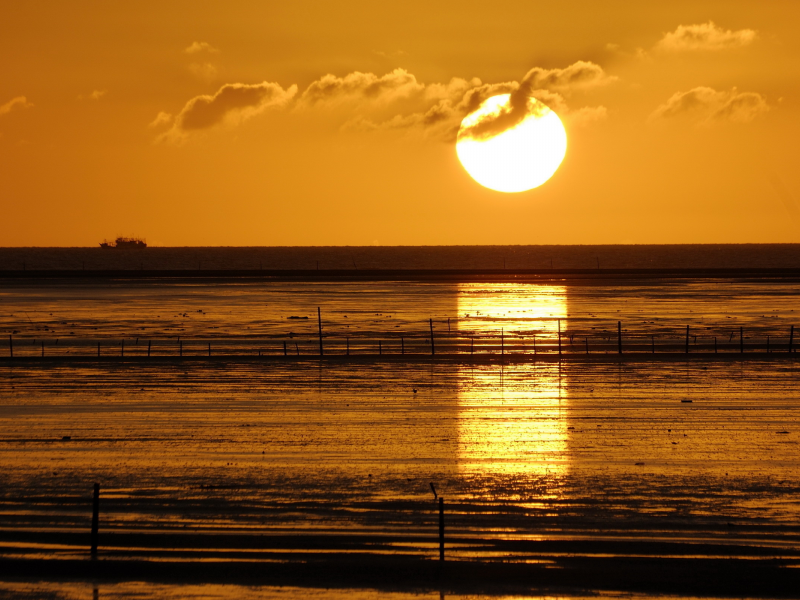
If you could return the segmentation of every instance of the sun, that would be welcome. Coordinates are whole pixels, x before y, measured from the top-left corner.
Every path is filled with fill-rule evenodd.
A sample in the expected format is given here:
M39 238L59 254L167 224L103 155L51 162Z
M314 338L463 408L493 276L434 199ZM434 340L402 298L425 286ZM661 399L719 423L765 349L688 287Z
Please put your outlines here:
M498 132L492 132L492 123L496 123L498 128L502 126L502 121L514 118L510 106L510 93L487 98L478 109L464 118L458 134L456 147L458 158L470 176L483 186L496 191L510 193L527 191L540 186L550 179L562 162L566 152L567 140L565 129L557 114L541 102L531 97L523 118Z

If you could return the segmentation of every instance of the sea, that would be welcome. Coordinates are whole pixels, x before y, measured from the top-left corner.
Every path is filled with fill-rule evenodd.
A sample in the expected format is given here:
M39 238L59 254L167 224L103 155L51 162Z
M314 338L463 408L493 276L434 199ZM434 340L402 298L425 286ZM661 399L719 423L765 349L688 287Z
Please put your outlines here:
M323 270L350 269L616 269L753 268L800 268L800 244L691 244L687 245L576 245L498 246L390 246L282 247L149 247L143 250L103 250L99 247L83 248L0 248L0 271L28 269L177 270L319 269Z

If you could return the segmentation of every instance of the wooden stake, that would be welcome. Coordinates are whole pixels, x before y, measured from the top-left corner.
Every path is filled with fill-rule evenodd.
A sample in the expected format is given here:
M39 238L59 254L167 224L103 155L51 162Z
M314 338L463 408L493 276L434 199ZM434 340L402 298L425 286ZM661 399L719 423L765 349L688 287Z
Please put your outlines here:
M434 333L433 332L432 319L433 318L429 319L430 329L431 351L431 355L435 355Z
M689 352L689 325L686 326L685 348L685 353L688 354Z
M501 328L501 355L504 355L504 330L505 329Z
M288 355L287 348L287 344L285 340L283 343L284 356Z
M121 356L124 357L124 339L122 339L121 344Z
M12 335L9 335L9 346L10 358L13 358L13 342Z
M41 356L44 357L44 343L42 340L41 345Z
M561 335L561 321L559 318L558 323L558 354L560 355L562 354Z
M182 356L182 341L179 341L179 356L183 357Z
M209 341L208 346L208 355L210 358L211 354L211 346ZM259 353L260 355L260 352Z
M740 327L740 353L744 353L743 333L743 327Z
M445 541L444 508L444 500L442 496L439 499L439 557L441 562L445 562L445 549L444 545Z
M717 338L715 335L714 340L714 353L717 354Z
M98 341L97 348L97 356L100 357L100 344Z
M622 355L622 344L621 325L621 321L618 321L618 353Z
M94 559L97 554L99 522L99 507L100 487L99 483L95 483L93 491L93 508L91 530L91 555Z
M401 335L401 354L404 355L404 339Z
M148 342L147 356L150 357L151 347L151 342L149 339Z
M319 340L319 355L323 357L323 344L322 333L321 316L320 307L318 307L318 318ZM317 267L318 269L318 262Z
M350 337L346 338L346 355L348 355L348 357L350 353L349 344L349 338Z
M793 345L793 340L794 326L792 325L790 329L790 335L788 348L788 352L791 354L793 351L792 347Z
M588 337L586 337L585 340L585 348L586 354L589 354Z
M379 346L379 355L382 355L382 348L381 341L378 342Z

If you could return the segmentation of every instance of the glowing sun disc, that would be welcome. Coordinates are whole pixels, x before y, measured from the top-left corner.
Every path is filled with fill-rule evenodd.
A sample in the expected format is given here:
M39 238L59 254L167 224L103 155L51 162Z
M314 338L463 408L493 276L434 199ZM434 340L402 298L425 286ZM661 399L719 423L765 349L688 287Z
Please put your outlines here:
M527 116L517 124L497 134L473 136L474 127L483 121L495 118L508 110L510 94L504 94L491 97L484 101L478 109L463 119L458 134L456 148L459 160L471 177L483 186L493 190L510 193L526 191L540 186L551 178L562 162L566 152L567 140L565 129L557 114L535 98L529 98Z

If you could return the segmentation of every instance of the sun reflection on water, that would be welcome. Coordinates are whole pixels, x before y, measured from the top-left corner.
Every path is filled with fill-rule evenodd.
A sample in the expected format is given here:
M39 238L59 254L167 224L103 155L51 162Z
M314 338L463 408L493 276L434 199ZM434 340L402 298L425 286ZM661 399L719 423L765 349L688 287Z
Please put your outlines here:
M470 383L459 392L458 446L460 470L491 475L564 475L569 469L568 455L567 391L562 382L561 364L555 363L529 363L511 367L500 365L485 365L470 367L465 379ZM461 284L458 296L459 330L475 333L491 332L501 329L551 337L557 336L559 319L564 327L567 316L566 289L562 286L549 286L506 284ZM529 347L515 350L531 352Z

